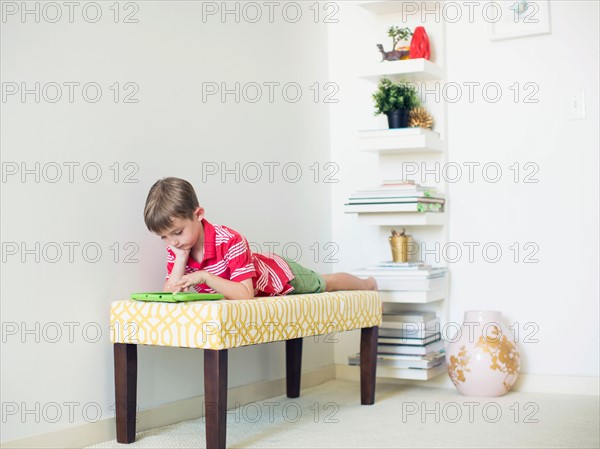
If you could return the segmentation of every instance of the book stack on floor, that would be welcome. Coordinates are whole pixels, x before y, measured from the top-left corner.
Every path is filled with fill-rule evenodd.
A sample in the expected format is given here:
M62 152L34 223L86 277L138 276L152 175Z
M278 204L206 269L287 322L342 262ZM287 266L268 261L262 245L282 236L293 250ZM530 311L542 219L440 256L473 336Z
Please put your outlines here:
M435 267L423 262L381 262L376 265L352 271L355 276L362 277L375 277L384 302L426 302L444 298L447 281L447 269L443 267Z
M443 212L445 200L442 193L438 192L433 187L421 186L412 180L388 180L383 182L380 186L354 192L349 198L345 206L345 213L391 212Z
M413 311L384 314L382 324L379 330L377 353L378 370L389 368L394 369L394 377L398 376L403 378L424 380L446 371L444 342L441 337L439 318L432 312ZM360 365L360 353L349 357L349 365Z

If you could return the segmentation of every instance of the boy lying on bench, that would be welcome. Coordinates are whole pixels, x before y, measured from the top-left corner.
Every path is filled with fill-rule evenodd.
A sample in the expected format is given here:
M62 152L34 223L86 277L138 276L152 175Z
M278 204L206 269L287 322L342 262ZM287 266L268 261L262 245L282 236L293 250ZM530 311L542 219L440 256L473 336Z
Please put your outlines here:
M245 237L231 228L209 223L204 217L204 209L200 206L192 184L182 179L171 177L158 180L150 189L144 209L144 217L146 225L150 231L160 236L167 246L167 273L164 291L178 292L192 286L198 293L221 293L228 299L252 299L258 296L272 296L317 293L345 290L378 290L375 278L361 279L347 273L319 274L289 259L273 254L252 253Z

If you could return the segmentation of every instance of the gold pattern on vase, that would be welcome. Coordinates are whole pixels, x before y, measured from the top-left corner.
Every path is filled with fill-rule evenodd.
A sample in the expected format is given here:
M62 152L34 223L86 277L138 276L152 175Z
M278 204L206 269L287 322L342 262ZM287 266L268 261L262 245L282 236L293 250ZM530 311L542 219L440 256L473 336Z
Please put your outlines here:
M451 379L455 385L458 385L458 382L465 382L465 372L470 372L470 369L468 369L468 364L471 356L467 355L467 350L465 346L462 346L456 356L452 355L450 358L448 366L448 372Z
M505 334L503 336L500 327L492 324L491 336L480 336L475 346L482 348L482 350L490 355L492 362L489 369L502 372L506 374L503 384L506 392L512 387L512 383L507 382L509 377L518 374L520 367L520 359L518 350L515 344L508 340Z
M503 319L499 311L474 310L465 312L463 323L456 336L446 347L446 359L449 377L459 392L466 396L494 397L506 394L517 380L520 367L520 359L518 347Z

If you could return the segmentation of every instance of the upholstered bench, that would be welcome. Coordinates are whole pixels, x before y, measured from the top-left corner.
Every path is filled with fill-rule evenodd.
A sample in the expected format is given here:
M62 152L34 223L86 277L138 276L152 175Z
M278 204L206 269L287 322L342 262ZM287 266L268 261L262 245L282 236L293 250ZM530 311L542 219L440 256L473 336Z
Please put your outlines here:
M288 398L299 398L302 348L302 338L361 328L360 359L360 386L361 404L370 405L374 403L375 390L377 337L382 315L381 301L378 292L362 291L345 291L341 292L259 298L252 300L227 300L180 303L149 303L130 300L116 301L111 304L111 340L114 344L114 352L117 442L122 443L135 442L137 393L137 344L204 349L204 377L206 438L207 448L224 448L226 440L227 384L228 348L279 341L286 341L286 389Z

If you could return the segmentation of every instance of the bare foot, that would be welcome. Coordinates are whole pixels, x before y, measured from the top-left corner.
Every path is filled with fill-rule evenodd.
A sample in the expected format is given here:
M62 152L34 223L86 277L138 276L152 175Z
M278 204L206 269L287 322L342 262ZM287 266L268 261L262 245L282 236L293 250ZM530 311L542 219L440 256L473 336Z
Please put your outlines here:
M368 290L375 291L379 290L378 289L378 286L376 280L374 279L376 278L370 277L365 281L367 282Z

